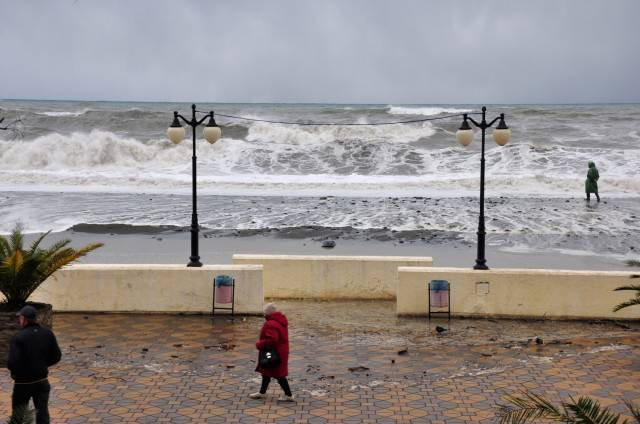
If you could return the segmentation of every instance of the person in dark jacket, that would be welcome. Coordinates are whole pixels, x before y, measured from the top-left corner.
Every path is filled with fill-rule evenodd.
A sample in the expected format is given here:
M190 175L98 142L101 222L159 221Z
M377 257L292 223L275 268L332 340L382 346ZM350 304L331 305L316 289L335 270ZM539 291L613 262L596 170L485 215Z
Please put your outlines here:
M249 395L251 399L259 399L265 397L267 389L272 378L276 378L285 394L278 399L281 401L292 402L294 399L287 380L288 370L289 343L288 332L288 321L285 315L277 310L276 304L268 303L264 308L265 323L264 323L260 333L259 339L256 343L256 348L260 351L268 348L275 349L280 359L279 365L271 368L263 368L258 364L256 371L262 374L262 382L260 391Z
M598 186L597 182L599 178L599 174L594 162L589 160L588 165L588 170L587 177L585 183L585 188L587 199L585 200L590 201L590 193L594 193L597 199L597 202L600 202L600 199L598 191Z
M14 413L19 409L27 406L32 397L36 411L36 424L48 424L50 421L48 409L48 402L50 391L50 386L48 380L48 368L61 360L61 352L54 334L48 329L39 325L36 321L36 309L27 305L16 314L22 329L11 339L8 363L7 367L10 371L14 384L12 396L12 408Z

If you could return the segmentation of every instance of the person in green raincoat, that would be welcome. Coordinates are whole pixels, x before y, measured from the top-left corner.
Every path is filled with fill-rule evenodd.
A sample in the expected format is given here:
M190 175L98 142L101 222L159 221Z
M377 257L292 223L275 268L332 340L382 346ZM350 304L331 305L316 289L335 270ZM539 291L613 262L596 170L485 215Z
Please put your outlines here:
M596 197L598 202L600 202L600 198L598 192L598 186L597 182L599 178L599 174L594 162L589 160L588 165L589 169L588 170L587 177L585 183L585 188L587 199L587 201L590 201L590 193L594 193Z

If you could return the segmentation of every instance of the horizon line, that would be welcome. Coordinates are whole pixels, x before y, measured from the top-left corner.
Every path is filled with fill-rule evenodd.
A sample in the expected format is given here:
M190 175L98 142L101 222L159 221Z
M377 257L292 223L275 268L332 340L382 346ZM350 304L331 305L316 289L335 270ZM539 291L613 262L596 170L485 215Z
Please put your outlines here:
M33 101L48 102L83 102L106 103L153 103L206 104L238 104L245 105L249 104L260 105L272 105L276 104L287 105L385 105L431 106L464 105L474 106L489 105L503 106L536 105L549 106L572 105L576 106L585 105L633 105L640 104L640 101L635 101L625 102L621 101L599 102L533 102L529 103L523 102L499 102L493 103L489 102L479 103L444 103L440 102L428 103L420 103L384 102L380 103L372 102L269 102L258 101L260 102L220 101L184 101L162 100L99 100L77 99L48 99L26 98L2 98L0 101Z

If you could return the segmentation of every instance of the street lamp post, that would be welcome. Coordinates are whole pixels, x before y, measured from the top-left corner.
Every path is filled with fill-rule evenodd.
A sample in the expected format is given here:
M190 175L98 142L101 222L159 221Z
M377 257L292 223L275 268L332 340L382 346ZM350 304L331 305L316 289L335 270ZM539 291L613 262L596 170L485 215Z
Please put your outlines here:
M220 127L216 124L213 111L208 112L202 119L197 120L196 115L196 105L192 103L192 117L190 121L174 110L174 119L167 131L167 136L173 143L178 144L184 139L186 133L185 128L180 125L179 119L192 128L192 140L193 144L192 165L192 202L191 237L191 253L187 267L201 267L198 244L199 227L197 213L197 197L196 184L197 176L196 163L197 159L196 152L196 128L209 118L209 122L204 126L203 135L208 142L212 144L219 140L222 135Z
M473 268L477 270L486 270L490 268L486 265L485 250L485 242L484 197L485 165L485 135L486 129L490 127L499 120L499 123L493 133L494 139L498 145L503 146L507 143L511 135L511 131L507 126L504 120L503 112L489 123L486 122L486 107L482 106L482 119L480 124L466 114L463 115L463 122L456 134L457 140L464 146L468 146L473 140L474 134L468 122L472 122L475 126L481 129L482 138L481 149L480 191L480 210L477 236L478 236L476 264Z

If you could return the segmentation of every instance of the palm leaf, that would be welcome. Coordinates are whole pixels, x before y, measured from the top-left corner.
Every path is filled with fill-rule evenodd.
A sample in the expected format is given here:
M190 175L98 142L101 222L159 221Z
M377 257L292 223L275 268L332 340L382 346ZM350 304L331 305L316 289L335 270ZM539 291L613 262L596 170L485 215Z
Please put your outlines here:
M103 245L99 243L90 244L77 250L67 246L71 240L63 240L53 243L49 248L43 249L39 247L42 241L50 232L43 234L34 241L28 251L23 250L23 238L21 225L17 225L13 230L8 240L0 236L0 291L5 297L5 303L15 307L25 303L29 296L50 276L57 270Z
M22 226L23 225L19 224L14 227L9 237L11 248L11 250L15 251L22 250L23 243Z
M0 258L2 258L8 256L10 251L10 246L8 241L4 236L0 235Z
M3 262L6 266L9 273L14 276L20 273L20 271L24 262L24 257L22 251L19 250L14 252L11 256L6 257Z
M563 402L564 407L573 414L574 418L572 422L579 424L618 424L620 420L620 414L611 411L607 408L603 408L596 400L586 397L581 397L576 401L572 398L570 398L570 402Z
M580 397L577 401L571 397L566 401L561 402L561 406L557 407L540 395L525 393L523 397L509 396L503 398L513 405L500 405L500 410L498 414L499 423L522 424L536 421L540 419L548 419L553 421L574 424L629 424L628 420L621 421L621 415L601 406L598 401L587 397ZM640 424L640 409L630 402L625 400L626 405L638 424Z
M562 410L543 397L532 393L524 393L524 397L509 396L505 396L505 400L515 406L501 405L498 416L500 424L522 424L530 422L534 422L539 419L550 419L562 422L567 422L568 417L566 411Z
M37 250L39 245L45 237L51 233L51 230L44 233L33 242L29 251L30 251L31 254L35 253Z
M36 253L37 255L42 256L44 262L48 261L53 256L59 254L63 251L72 252L74 249L65 247L72 241L66 239L64 240L61 240L55 243L47 249L43 250L39 249Z
M640 305L640 295L639 297L633 298L627 301L623 302L619 304L614 307L613 312L616 312L624 308L636 305Z
M629 401L625 401L625 404L637 422L639 424L640 424L640 409L633 404L633 403Z
M640 292L640 285L626 285L628 286L623 286L615 288L614 291L632 290Z
M627 307L636 305L640 305L640 285L636 285L632 284L633 285L628 285L615 288L614 291L636 291L636 297L624 302L619 304L614 307L613 312L616 312L622 309Z

